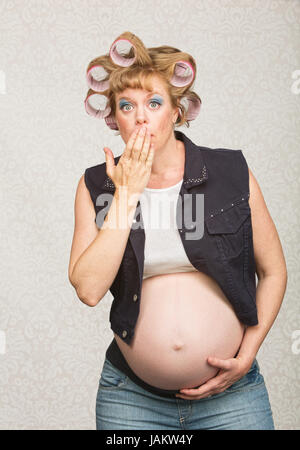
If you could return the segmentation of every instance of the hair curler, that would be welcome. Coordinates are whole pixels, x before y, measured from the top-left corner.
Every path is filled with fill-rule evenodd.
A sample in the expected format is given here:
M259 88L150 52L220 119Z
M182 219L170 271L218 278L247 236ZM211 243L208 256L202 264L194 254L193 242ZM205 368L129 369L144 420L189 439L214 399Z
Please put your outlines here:
M118 130L117 124L111 113L111 109L108 105L108 97L104 94L100 94L109 90L109 78L111 73L116 70L116 66L123 67L129 67L135 63L142 66L152 65L152 60L148 51L138 37L129 32L123 32L112 44L108 54L102 56L95 59L89 64L86 75L87 83L90 89L84 102L87 113L99 119L105 119L106 124L113 130ZM195 77L195 71L192 65L189 61L179 60L174 63L172 75L168 81L175 87L185 87L192 83ZM199 113L201 105L201 99L194 93L190 93L181 98L180 103L186 114L186 119L190 121L195 119Z
M113 62L117 65L123 67L127 67L132 65L136 60L137 55L136 53L136 49L133 43L127 39L119 39L119 38L115 40L110 49L109 54ZM131 58L124 55L128 55L131 51L132 48L135 56Z
M107 71L105 70L103 66L99 65L94 65L87 70L86 78L88 86L95 91L102 92L108 89L109 89L109 75Z
M108 126L113 130L119 130L118 126L115 120L112 116L111 113L109 116L105 117L105 121Z
M185 61L179 61L175 63L174 73L170 81L171 84L176 87L183 87L189 84L194 80L195 72L192 66L189 62Z
M86 98L84 102L86 111L89 114L100 119L106 118L110 114L111 110L110 106L108 106L108 100L107 96L94 92L94 94L91 89L90 89Z
M194 95L185 95L180 101L180 103L184 108L186 112L186 119L190 121L195 120L198 115L200 111L201 105L201 99Z

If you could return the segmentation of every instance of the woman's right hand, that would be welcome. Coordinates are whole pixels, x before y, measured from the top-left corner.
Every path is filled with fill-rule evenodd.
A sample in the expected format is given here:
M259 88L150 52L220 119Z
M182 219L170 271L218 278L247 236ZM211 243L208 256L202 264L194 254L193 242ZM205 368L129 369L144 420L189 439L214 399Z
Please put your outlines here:
M154 154L154 144L151 144L151 135L145 124L142 126L137 126L131 135L121 156L117 165L115 165L113 154L109 148L104 147L106 158L106 172L113 182L116 188L122 187L122 189L127 188L129 194L141 194L148 183L150 177Z

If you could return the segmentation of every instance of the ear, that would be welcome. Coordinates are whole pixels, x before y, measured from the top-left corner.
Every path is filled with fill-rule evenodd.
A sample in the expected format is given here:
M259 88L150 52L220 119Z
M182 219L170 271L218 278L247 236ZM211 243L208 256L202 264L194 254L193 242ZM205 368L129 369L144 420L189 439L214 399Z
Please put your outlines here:
M176 107L173 115L173 123L175 124L178 119L180 116L180 108L178 107Z

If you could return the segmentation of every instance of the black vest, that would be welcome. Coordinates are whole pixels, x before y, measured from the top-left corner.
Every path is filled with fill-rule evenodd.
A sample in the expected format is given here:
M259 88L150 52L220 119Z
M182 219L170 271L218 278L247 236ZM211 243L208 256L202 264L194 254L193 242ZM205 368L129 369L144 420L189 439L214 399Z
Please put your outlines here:
M176 139L185 143L185 164L183 180L177 201L177 228L188 259L195 268L213 278L218 284L232 305L237 316L245 325L252 326L258 324L256 302L256 268L254 256L251 216L249 202L249 175L247 163L241 150L223 149L213 149L195 145L182 131L174 130ZM113 298L110 313L111 328L127 345L131 342L139 312L144 263L145 233L142 224L142 214L140 202L138 202L126 247L118 272L110 288ZM96 213L95 222L100 230L109 209L115 189L113 182L106 174L106 162L87 168L84 175L86 185L90 193ZM202 228L197 226L196 205L196 194L204 194L197 197L203 200ZM116 165L121 155L115 158ZM202 231L200 237L197 230ZM103 202L105 196L107 201Z

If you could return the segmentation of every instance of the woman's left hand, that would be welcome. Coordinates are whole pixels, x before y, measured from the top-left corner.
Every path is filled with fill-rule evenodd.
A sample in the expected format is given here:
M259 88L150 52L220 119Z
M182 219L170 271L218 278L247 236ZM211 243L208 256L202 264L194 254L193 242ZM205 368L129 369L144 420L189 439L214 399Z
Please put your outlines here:
M176 397L189 400L196 400L211 396L222 392L245 375L250 370L253 360L245 359L238 356L235 358L230 358L225 360L213 357L208 357L207 361L210 365L220 369L217 375L209 380L198 388L184 389L180 389L180 394L176 394Z

